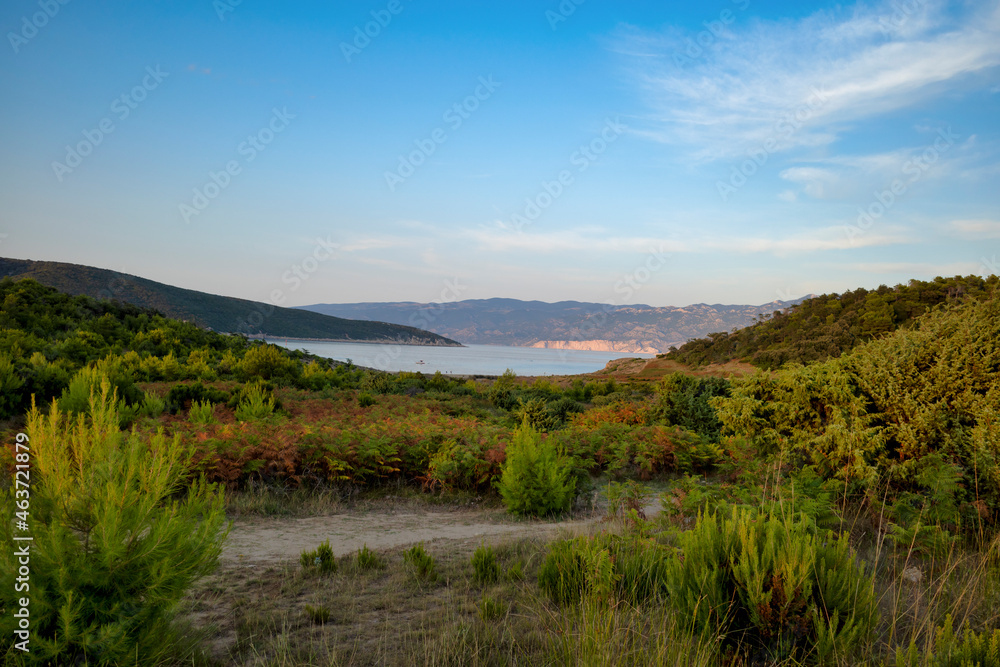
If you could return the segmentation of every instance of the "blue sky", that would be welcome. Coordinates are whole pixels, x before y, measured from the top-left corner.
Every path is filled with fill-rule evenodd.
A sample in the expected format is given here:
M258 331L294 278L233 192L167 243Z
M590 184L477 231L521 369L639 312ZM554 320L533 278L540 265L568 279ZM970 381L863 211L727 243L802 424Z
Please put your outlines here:
M336 3L217 0L114 3L11 0L0 9L3 152L0 156L0 256L72 262L119 270L184 287L285 305L366 301L430 301L497 297L627 304L752 303L947 275L1000 272L1000 3L905 0L857 4L731 0L703 3L575 1L474 3L393 0Z

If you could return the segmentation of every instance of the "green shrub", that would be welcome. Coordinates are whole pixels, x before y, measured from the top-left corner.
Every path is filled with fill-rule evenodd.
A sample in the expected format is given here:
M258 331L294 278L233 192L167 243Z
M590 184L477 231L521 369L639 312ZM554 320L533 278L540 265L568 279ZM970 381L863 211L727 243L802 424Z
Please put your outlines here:
M578 602L585 596L605 601L620 600L632 605L638 605L652 599L663 598L666 590L667 565L670 553L667 548L637 534L622 536L604 534L596 536L583 536L553 543L539 571L538 579L539 587L555 602L565 604Z
M522 399L518 399L517 403L517 407L513 409L512 414L518 423L525 423L532 428L538 431L544 432L553 429L558 424L558 420L547 410L545 400L541 398L533 398L526 402Z
M305 604L305 611L306 614L314 624L323 625L329 621L331 614L330 609L324 605L319 605L315 607L309 604Z
M511 564L506 573L506 578L511 581L521 581L525 580L524 563L519 560Z
M549 551L538 572L538 584L541 590L557 603L565 604L579 601L583 594L585 587L584 565L582 556L576 548L572 540L560 540L551 544Z
M192 424L207 425L215 422L214 413L215 405L207 401L203 402L199 401L195 401L191 405L188 416L189 420Z
M358 402L359 406L363 408L372 406L376 404L376 400L370 393L366 392L360 392L358 395Z
M273 414L275 407L275 400L262 385L256 383L246 386L242 392L241 402L236 407L235 416L238 421L258 421L268 418Z
M14 416L21 411L21 400L19 392L24 383L17 373L12 359L6 354L0 354L0 419Z
M434 558L424 550L423 543L418 543L404 553L404 560L413 566L418 578L430 581L435 581L437 577Z
M506 460L497 486L508 510L517 514L543 515L568 511L575 493L576 481L571 464L567 457L560 455L553 443L543 441L539 433L525 423L514 432L506 451Z
M678 372L664 376L658 387L659 398L658 405L658 414L667 424L680 427L698 434L712 441L718 441L722 425L710 400L715 397L728 397L730 393L730 384L727 379L713 377L697 378Z
M473 577L476 582L484 585L494 583L499 580L500 572L500 567L495 552L491 546L481 545L474 553L471 559L471 563L473 567Z
M873 496L881 484L889 483L889 505L908 492L941 498L948 494L947 506L960 509L966 521L944 521L943 530L966 530L1000 519L1000 460L996 445L1000 438L1000 334L1000 291L995 290L987 299L924 315L913 326L856 347L842 357L806 366L789 366L774 374L760 372L733 380L731 397L711 399L725 432L744 438L765 456L780 451L815 466L821 476L859 485ZM951 483L948 465L961 472L961 484ZM936 504L928 500L922 509L930 510ZM923 525L932 525L935 520L924 517Z
M487 393L487 397L491 404L500 409L505 411L510 410L517 404L517 398L515 392L515 384L516 376L511 369L506 369L504 373L492 383Z
M31 459L30 529L33 540L30 555L30 586L31 652L23 656L29 664L86 664L98 665L153 664L171 647L163 639L171 634L169 622L192 581L214 570L226 535L222 493L201 481L187 483L191 452L176 439L168 440L162 433L150 436L121 432L114 393L106 380L88 405L89 416L68 417L53 404L47 417L32 409L27 425ZM19 607L14 578L19 566L13 546L0 550L0 607L10 611ZM6 518L15 516L15 490L10 488L0 496L0 510ZM10 612L0 616L0 636L13 638L17 621ZM14 524L8 520L0 521L0 542L14 546Z
M670 599L683 619L690 619L692 631L704 637L724 637L725 644L734 650L767 655L770 660L799 659L844 660L869 638L878 618L872 578L864 573L864 564L856 562L845 536L816 535L810 522L750 509L733 508L730 518L704 514L693 529L679 535L680 553L668 561L665 579Z
M147 392L140 407L139 412L142 416L155 419L161 415L166 409L166 401L155 395Z
M326 574L335 573L337 570L337 565L335 557L328 539L319 545L314 551L304 551L300 556L300 563L304 569L317 568L321 573Z
M167 408L170 412L175 414L180 411L187 409L196 402L209 402L217 404L224 404L231 400L227 392L209 387L200 382L189 384L177 384L171 387L166 397ZM238 400L232 403L233 408L238 404Z
M995 629L991 632L975 633L968 626L960 637L954 633L952 616L948 614L944 624L936 630L933 651L923 655L918 651L915 638L906 651L897 648L895 659L895 667L985 667L1000 664L1000 629Z
M505 617L509 611L509 607L500 600L488 595L484 594L478 606L479 616L482 621L487 622L499 619Z
M386 562L376 553L368 548L366 544L358 551L356 562L359 570L369 570L382 569L386 566Z
M83 414L89 409L91 394L101 392L102 382L108 381L113 392L122 405L138 405L144 400L144 394L135 386L132 373L126 369L119 357L111 356L92 365L81 368L71 379L69 385L63 392L58 402L61 411Z
M282 348L268 343L254 346L247 350L243 358L236 366L236 371L245 381L260 380L276 381L282 384L293 384L302 373L302 363L290 357L288 352Z
M362 391L377 394L384 394L391 393L393 389L393 383L392 376L387 373L375 371L366 371L360 382L359 387Z
M548 404L547 409L552 418L558 423L565 423L572 414L580 413L585 411L584 405L570 397L564 396Z

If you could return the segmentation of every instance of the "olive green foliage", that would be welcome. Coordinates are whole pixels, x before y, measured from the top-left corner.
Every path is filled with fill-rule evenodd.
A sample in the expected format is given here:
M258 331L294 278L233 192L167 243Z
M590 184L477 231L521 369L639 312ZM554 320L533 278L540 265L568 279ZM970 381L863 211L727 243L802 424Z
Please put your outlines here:
M265 419L271 416L275 410L276 404L272 391L265 385L259 382L255 382L245 386L240 393L239 402L236 407L235 415L238 421L257 421Z
M166 399L167 409L174 413L191 408L196 403L227 404L230 399L229 393L204 385L201 381L188 384L175 384L169 391ZM238 399L234 403L238 403Z
M377 394L385 394L393 392L392 376L387 373L376 371L366 371L360 383L361 390Z
M494 583L499 580L500 574L500 568L495 551L491 546L482 545L476 549L471 558L471 563L473 567L473 577L475 581L481 584L489 584Z
M559 540L550 544L549 551L538 572L538 584L541 590L547 594L556 602L565 604L579 601L583 594L586 583L582 556L576 548L572 540Z
M791 658L822 662L844 660L869 639L877 621L877 604L871 576L865 573L864 564L857 561L845 537L836 537L833 533L817 534L808 522L786 515L734 508L729 517L713 514L703 515L694 528L679 535L679 554L668 561L665 579L671 603L696 635L721 638L725 644L749 654L762 652L774 661Z
M155 311L129 305L63 294L29 279L16 281L0 279L0 419L19 415L28 409L33 394L40 407L57 398L65 411L85 412L91 386L95 386L98 373L110 378L124 406L138 406L144 397L133 384L142 382L199 380L191 386L221 380L264 381L316 390L328 387L355 386L362 372L346 364L308 357L305 353L260 343L250 344L245 338L206 331L191 323L168 319ZM167 409L174 413L187 408L192 400L224 403L226 398L184 393L167 396ZM121 417L127 422L128 411L123 409Z
M553 542L538 572L538 585L553 601L562 604L572 604L587 599L596 599L606 602L623 602L633 605L665 600L667 567L672 550L643 535L643 528L637 525L634 530L624 535L603 534Z
M90 397L95 391L100 392L101 381L109 381L118 399L127 405L139 404L146 397L136 386L132 375L119 357L111 356L80 369L73 377L59 399L59 407L63 412L84 413L89 409Z
M302 374L302 364L289 357L282 348L269 344L255 344L247 350L243 358L237 365L237 373L246 381L260 379L277 382L281 384L294 384Z
M19 391L25 383L16 371L14 364L11 359L7 354L0 353L0 414L5 415L14 414L19 407Z
M337 563L329 541L328 539L319 545L315 550L302 552L300 556L300 564L305 569L309 569L316 568L320 572L324 574L335 573L337 570Z
M189 420L192 424L208 425L215 422L214 412L215 406L212 402L204 401L206 402L196 401L192 403L188 416Z
M92 398L87 413L69 416L53 404L47 416L32 409L27 422L31 462L30 528L33 539L30 555L31 652L23 655L24 664L80 664L103 665L152 664L170 646L164 644L175 608L192 582L215 568L226 535L222 493L202 482L187 483L190 451L160 434L148 436L120 432L115 398L107 381ZM13 547L0 550L0 608L17 608L14 577L18 567ZM16 493L12 487L3 493L0 508L6 517L14 517ZM7 612L0 617L0 637L11 638L17 621ZM0 525L4 545L13 545L13 524L5 519Z
M663 378L658 387L658 414L669 425L677 426L698 434L712 441L718 441L721 427L714 408L710 402L710 398L730 396L729 380L713 377L697 378L680 373L673 373Z
M510 410L517 405L517 398L515 394L515 384L516 376L511 369L506 369L505 372L492 383L488 391L488 399L494 406L502 410Z
M386 567L386 561L375 552L369 549L365 543L362 548L358 550L356 558L356 563L359 570L369 570L382 569Z
M32 394L40 406L62 396L74 375L83 368L110 359L102 370L119 390L119 399L131 405L142 398L122 381L135 382L161 378L150 375L163 375L165 359L175 380L196 375L184 363L193 350L203 350L205 358L216 364L226 352L241 355L246 346L245 339L226 336L203 330L192 324L168 319L154 311L123 304L66 295L29 279L17 281L0 279L0 383L4 389L0 394L0 418L23 413L29 407ZM68 409L85 411L88 393L86 378L78 378L75 385L65 396Z
M497 487L508 510L513 513L538 516L568 511L575 495L576 481L570 459L560 453L554 443L543 439L539 433L525 423L515 430L506 450L506 458Z
M423 543L419 543L404 552L404 560L412 566L418 578L429 581L435 581L437 578L436 566L434 558L425 550Z
M327 606L323 605L314 606L310 604L306 604L304 609L306 614L314 624L323 625L329 621L331 615L331 611Z
M483 622L488 622L500 619L507 615L509 611L509 606L502 601L485 593L478 605L478 615Z
M777 311L752 326L730 333L714 333L705 338L688 342L679 350L671 352L667 357L694 366L743 359L763 369L776 369L789 362L808 363L839 356L859 345L910 324L913 320L940 305L987 298L1000 284L1000 278L993 276L986 279L971 274L966 277L936 278L932 281L911 280L908 284L890 288L884 285L871 291L862 288L839 295L833 294L810 298L784 312Z
M916 501L916 513L953 526L977 523L1000 512L1000 320L1000 292L989 298L925 315L916 327L902 330L862 346L836 360L783 370L775 375L761 373L733 381L732 397L713 399L725 432L743 437L764 453L788 452L815 466L820 475L857 483L870 491L886 481L895 493L912 493L934 501ZM901 504L896 511L907 512Z
M932 649L926 653L920 652L915 641L911 642L907 650L897 649L895 660L895 667L987 667L993 665L1000 665L1000 629L995 629L991 632L976 633L966 626L964 633L956 634L950 613L941 627L937 628Z
M545 400L541 398L537 398L529 399L526 403L523 399L519 398L516 406L513 410L513 416L518 423L525 423L535 430L542 432L548 431L554 428L558 423L558 419L547 410L547 405Z

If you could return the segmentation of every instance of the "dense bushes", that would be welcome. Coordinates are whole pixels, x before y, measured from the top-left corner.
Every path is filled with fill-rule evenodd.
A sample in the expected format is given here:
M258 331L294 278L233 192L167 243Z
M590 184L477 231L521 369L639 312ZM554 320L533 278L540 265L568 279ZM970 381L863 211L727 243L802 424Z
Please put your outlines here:
M865 573L863 564L856 562L845 537L814 533L809 524L787 516L733 508L731 516L703 515L694 528L679 535L680 555L670 560L666 573L666 585L671 603L690 624L693 631L707 637L722 637L725 643L748 653L760 651L772 660L809 658L821 662L846 657L869 637L877 621L876 602L871 577Z
M879 483L888 483L895 494L909 492L927 496L945 476L956 470L960 479L949 486L960 514L951 521L977 527L982 520L996 520L1000 506L1000 293L986 300L973 302L955 310L934 312L921 320L920 325L867 344L838 359L805 367L793 367L772 375L760 373L733 382L732 397L713 399L725 432L748 439L763 453L789 452L816 466L821 475L856 483L873 492Z
M1000 286L1000 278L993 276L987 278L971 275L966 277L936 278L932 281L911 280L908 284L890 288L884 285L875 290L858 289L854 291L810 298L784 312L777 311L770 316L765 316L755 325L730 333L722 332L689 342L668 357L693 366L743 359L763 369L777 369L790 362L805 364L837 357L864 343L903 327L907 327L917 318L938 306L988 298Z
M576 481L567 458L559 452L553 442L545 440L527 422L515 430L506 450L506 460L497 487L509 511L519 514L542 515L567 511L575 494Z
M31 652L23 656L25 664L72 663L79 660L98 665L153 664L156 656L171 651L169 625L174 608L192 581L214 569L224 537L222 495L200 481L182 493L191 453L177 441L159 435L148 438L122 433L108 382L91 401L87 416L68 417L53 405L47 417L34 410L27 418L32 479L30 492L31 570L30 594ZM10 611L17 608L14 577L18 569L13 547L0 553L0 606ZM7 612L0 617L0 636L13 637L17 619ZM15 489L6 489L0 503L5 517L14 517ZM12 523L2 521L3 543L13 545Z
M659 386L658 414L667 424L681 427L716 442L720 436L721 424L709 400L716 397L726 397L730 395L729 381L723 378L712 377L698 378L675 372L663 378Z
M687 631L706 640L719 639L723 652L736 650L752 660L766 659L770 665L790 658L820 663L846 658L869 639L877 621L876 601L871 577L854 557L845 537L815 532L814 523L774 512L734 508L730 515L703 514L691 530L674 534L677 548L670 548L643 536L641 529L621 536L604 534L554 542L539 570L538 586L556 602L567 604L595 598L614 603L620 601L635 605L656 602L673 606Z

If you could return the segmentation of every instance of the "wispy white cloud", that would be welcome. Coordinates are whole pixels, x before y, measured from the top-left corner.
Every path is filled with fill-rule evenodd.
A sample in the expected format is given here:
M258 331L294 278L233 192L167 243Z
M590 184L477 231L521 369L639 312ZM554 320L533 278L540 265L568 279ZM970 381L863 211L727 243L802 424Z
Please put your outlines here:
M650 237L617 237L597 236L577 230L549 232L523 232L515 233L502 229L480 228L466 232L464 236L476 243L479 250L495 253L516 251L540 253L585 252L598 252L604 255L611 253L647 253L651 251L666 253L712 253L721 252L745 255L766 253L780 256L834 250L846 250L864 247L885 246L915 243L914 236L902 228L888 228L878 233L870 233L852 239L845 235L843 226L833 226L810 231L802 234L780 237L736 235L717 233L705 233L685 239L670 239Z
M958 90L967 85L968 75L983 72L1000 65L1000 4L994 0L955 8L936 0L906 3L908 11L891 2L820 12L796 21L763 21L740 17L694 60L678 63L675 55L684 53L691 38L673 30L655 35L626 27L618 38L618 51L625 55L656 112L654 122L643 132L648 137L689 147L696 158L707 160L735 157L770 143L774 150L830 144L852 123L906 107L945 90Z
M854 263L838 267L845 270L886 275L925 276L950 276L976 274L979 268L979 263L972 261L964 262L936 263L892 262L876 262Z
M1000 238L1000 220L984 219L976 219L974 220L955 220L950 222L947 226L946 231L954 234L963 239L976 240Z

